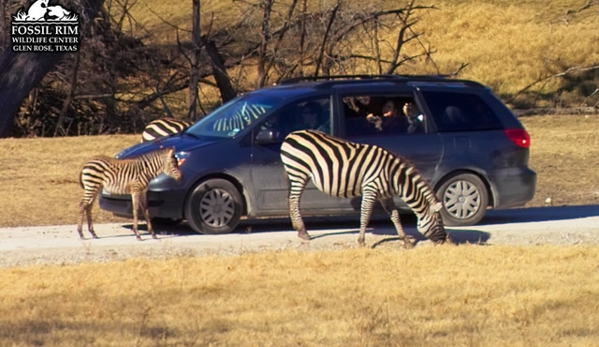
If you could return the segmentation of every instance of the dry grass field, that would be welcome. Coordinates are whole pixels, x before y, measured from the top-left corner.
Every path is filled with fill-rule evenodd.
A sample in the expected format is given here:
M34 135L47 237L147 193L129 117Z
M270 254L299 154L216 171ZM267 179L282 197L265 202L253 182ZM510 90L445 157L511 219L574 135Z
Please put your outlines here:
M27 139L0 139L0 183L3 188L3 197L0 201L0 227L46 225L75 224L77 220L77 207L83 192L78 183L79 170L86 160L96 154L115 155L121 150L139 141L140 135L113 135L109 136ZM599 204L599 120L599 115L586 116L568 115L532 116L520 118L531 135L531 154L530 165L538 174L537 193L529 206L543 206L549 196L555 205L574 205ZM124 221L100 210L96 205L93 210L96 222Z
M228 257L179 258L153 261L137 259L103 264L83 264L75 266L43 266L0 269L0 346L386 346L450 346L511 347L596 346L599 336L599 249L595 246L558 247L554 246L514 247L502 246L438 246L418 247L409 251L390 249L348 249L339 251L262 253Z
M525 117L520 119L530 134L531 138L530 165L538 174L537 188L534 199L530 202L528 206L542 206L547 198L552 198L554 206L599 204L599 139L599 115L580 116L575 115L567 116L537 116Z

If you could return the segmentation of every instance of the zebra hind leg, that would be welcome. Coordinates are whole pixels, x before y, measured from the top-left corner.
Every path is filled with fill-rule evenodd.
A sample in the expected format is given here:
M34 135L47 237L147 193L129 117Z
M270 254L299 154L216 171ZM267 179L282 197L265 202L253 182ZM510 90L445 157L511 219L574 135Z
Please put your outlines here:
M381 204L390 217L390 218L394 225L398 234L399 239L402 240L406 249L410 249L414 247L416 241L410 236L406 235L401 224L399 212L392 198L381 200Z
M309 241L311 237L307 231L301 215L299 207L302 194L307 182L306 180L298 181L294 181L290 183L290 187L288 200L290 215L292 221L292 225L294 229L298 231L298 237L303 240Z
M91 204L86 207L87 218L88 230L94 239L97 239L98 237L95 232L93 227L92 216L92 204Z
M86 205L84 200L82 200L79 204L79 216L77 230L80 237L80 239L84 239L84 237L82 231L82 226L83 222L84 214L87 214L88 221L90 220L88 209L87 207L91 205Z
M376 198L376 193L372 191L364 191L362 199L361 207L360 222L360 228L358 240L358 244L361 246L365 246L365 232L371 216L372 210L374 203L377 199Z
M82 228L84 214L86 215L88 230L92 237L96 239L98 238L93 228L92 213L92 209L95 196L90 197L92 198L86 197L85 196L79 204L79 217L77 229L80 239L85 239L83 235Z

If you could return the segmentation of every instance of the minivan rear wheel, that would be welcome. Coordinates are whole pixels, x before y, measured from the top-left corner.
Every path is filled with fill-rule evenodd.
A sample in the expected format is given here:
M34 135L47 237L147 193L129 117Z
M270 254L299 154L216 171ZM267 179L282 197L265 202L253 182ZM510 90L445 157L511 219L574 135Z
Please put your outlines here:
M242 212L242 198L236 187L229 181L222 179L212 179L204 182L197 186L188 198L185 209L185 215L190 226L197 232L205 234L222 234L232 232L238 224L240 220Z
M481 221L486 213L489 198L486 187L482 180L474 174L464 173L447 178L437 191L437 196L443 204L443 208L441 213L444 224L448 226L465 226L474 225Z

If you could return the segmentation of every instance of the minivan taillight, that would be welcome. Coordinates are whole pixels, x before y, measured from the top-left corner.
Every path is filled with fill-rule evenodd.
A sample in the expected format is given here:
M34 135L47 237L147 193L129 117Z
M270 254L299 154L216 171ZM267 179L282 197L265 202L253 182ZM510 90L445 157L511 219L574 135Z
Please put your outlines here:
M509 139L513 142L520 147L525 148L529 148L530 146L530 137L526 130L522 129L506 129L505 132Z

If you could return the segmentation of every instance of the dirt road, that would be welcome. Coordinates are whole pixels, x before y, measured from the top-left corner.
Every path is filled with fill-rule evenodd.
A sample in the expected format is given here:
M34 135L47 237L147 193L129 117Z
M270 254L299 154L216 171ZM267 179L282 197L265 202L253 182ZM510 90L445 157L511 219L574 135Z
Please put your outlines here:
M300 242L287 220L243 222L237 232L224 235L200 235L195 233L185 224L165 230L155 241L144 231L142 243L136 240L129 224L98 224L95 229L100 239L79 240L75 225L10 228L0 229L0 267L36 264L64 264L118 260L139 256L158 258L186 255L192 256L207 255L234 255L249 252L276 251L290 249L313 250L357 247L358 223L356 219L330 219L308 220L307 226L313 238L310 242ZM499 211L490 211L481 224L476 226L447 228L456 243L473 243L518 245L557 244L570 245L584 243L599 244L599 205L517 209ZM402 249L391 223L382 220L372 223L366 236L368 247L395 247ZM431 244L416 231L414 217L406 216L402 221L406 232L418 239L417 247L425 247Z

